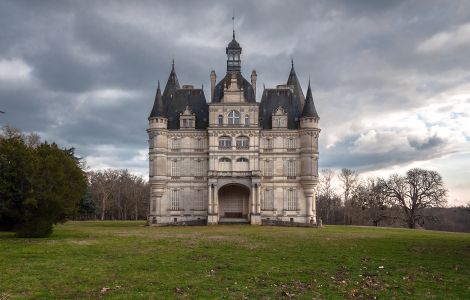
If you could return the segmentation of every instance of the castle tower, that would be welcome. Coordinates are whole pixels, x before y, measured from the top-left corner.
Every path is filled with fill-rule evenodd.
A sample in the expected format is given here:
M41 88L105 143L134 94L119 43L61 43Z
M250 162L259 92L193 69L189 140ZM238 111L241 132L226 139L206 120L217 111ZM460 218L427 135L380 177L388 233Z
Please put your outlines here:
M301 182L307 202L306 204L308 217L312 223L316 223L316 201L315 197L316 193L316 188L318 184L318 139L320 131L318 127L319 116L315 108L311 90L311 85L309 80L307 95L300 120L300 142L301 178Z
M151 187L150 210L149 222L156 223L158 217L161 213L161 203L162 197L166 188L166 184L168 180L166 171L167 167L167 123L166 106L164 102L160 87L160 83L158 80L158 85L154 103L149 119L149 127L147 131L149 139L149 182Z

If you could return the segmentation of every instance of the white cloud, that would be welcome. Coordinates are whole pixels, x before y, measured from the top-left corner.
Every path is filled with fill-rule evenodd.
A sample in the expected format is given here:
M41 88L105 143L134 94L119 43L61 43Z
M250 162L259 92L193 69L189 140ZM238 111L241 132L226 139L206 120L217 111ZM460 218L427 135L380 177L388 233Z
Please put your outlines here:
M470 23L467 23L454 28L452 30L440 32L427 39L419 44L416 49L418 53L423 53L425 54L439 52L450 52L459 48L464 47L470 47Z
M132 91L115 88L105 88L103 89L99 89L88 92L83 93L78 96L78 100L79 106L91 107L109 107L121 105L126 102L130 101L137 98L140 94L136 91Z
M6 59L0 59L0 80L9 81L21 81L28 80L33 69L21 59L15 58L10 60Z

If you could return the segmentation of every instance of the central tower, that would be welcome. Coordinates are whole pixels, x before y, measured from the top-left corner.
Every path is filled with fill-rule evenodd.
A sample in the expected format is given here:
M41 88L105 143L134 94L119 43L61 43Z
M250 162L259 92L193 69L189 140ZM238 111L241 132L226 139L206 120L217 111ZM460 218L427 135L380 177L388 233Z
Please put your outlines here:
M236 42L235 35L235 31L233 31L233 38L226 48L227 60L227 72L241 72L241 55L242 49L237 41Z

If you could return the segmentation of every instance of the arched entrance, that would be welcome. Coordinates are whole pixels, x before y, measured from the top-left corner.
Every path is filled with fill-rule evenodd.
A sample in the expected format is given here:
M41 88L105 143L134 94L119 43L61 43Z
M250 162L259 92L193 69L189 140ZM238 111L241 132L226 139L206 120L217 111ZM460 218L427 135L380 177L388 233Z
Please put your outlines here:
M249 214L249 200L250 190L244 186L235 184L224 185L218 192L219 208L219 219L243 219L248 220Z

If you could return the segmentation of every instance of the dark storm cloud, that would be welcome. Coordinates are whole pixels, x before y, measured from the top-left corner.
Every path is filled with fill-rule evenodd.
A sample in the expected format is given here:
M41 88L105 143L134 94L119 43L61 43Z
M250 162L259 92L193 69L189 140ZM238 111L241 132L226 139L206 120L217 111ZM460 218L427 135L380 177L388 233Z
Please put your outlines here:
M243 47L242 70L246 78L254 68L258 74L258 99L264 83L268 88L287 81L292 56L304 90L310 77L317 108L321 117L321 167L351 167L370 170L441 156L458 148L459 140L468 140L467 132L462 139L455 130L468 118L450 104L442 113L453 109L456 117L439 128L434 128L435 120L410 121L406 118L390 121L410 124L398 129L379 119L393 113L418 114L419 109L439 103L435 96L470 82L468 74L470 43L466 43L466 24L470 22L470 3L466 1L441 2L437 1L236 1L168 1L134 2L102 1L1 1L0 9L0 109L7 112L0 121L14 125L25 131L36 131L48 138L73 146L95 166L125 167L145 174L147 164L142 156L147 147L146 134L147 118L153 103L157 79L165 85L173 57L180 82L204 87L209 100L209 72L215 68L219 79L225 74L225 46L230 41L232 32L231 16L235 11L237 39ZM439 33L449 36L451 47L441 47ZM23 63L25 71L14 76L10 69ZM377 127L375 135L370 134L371 125ZM385 147L395 137L397 142Z

